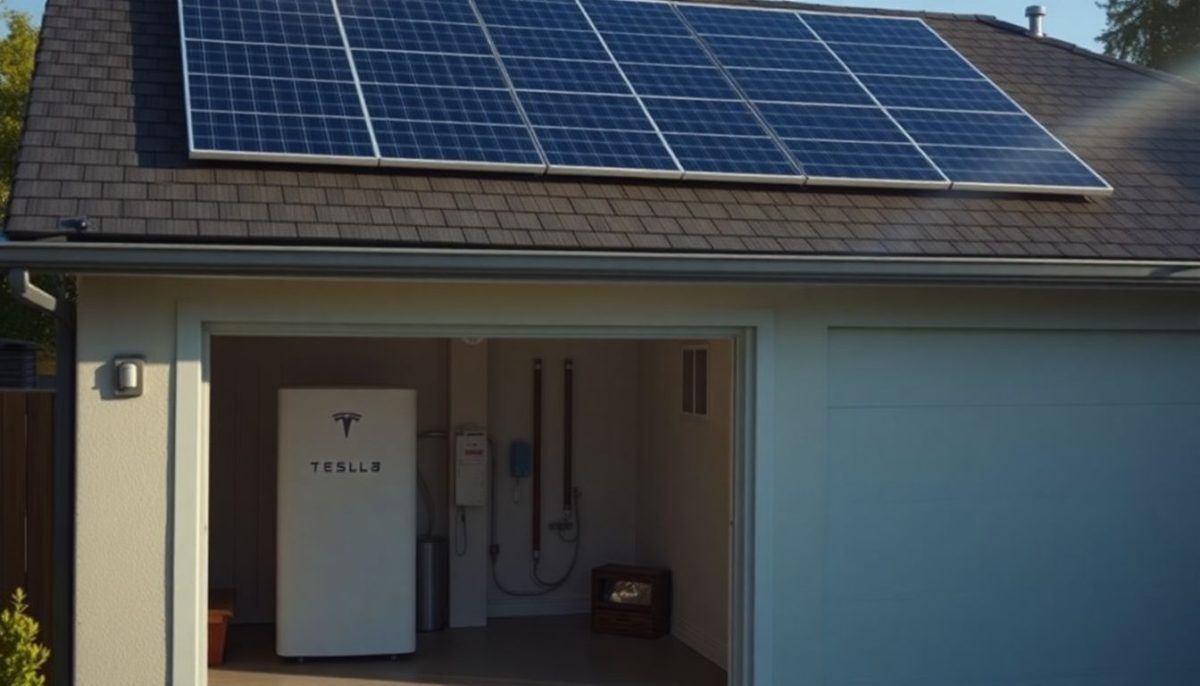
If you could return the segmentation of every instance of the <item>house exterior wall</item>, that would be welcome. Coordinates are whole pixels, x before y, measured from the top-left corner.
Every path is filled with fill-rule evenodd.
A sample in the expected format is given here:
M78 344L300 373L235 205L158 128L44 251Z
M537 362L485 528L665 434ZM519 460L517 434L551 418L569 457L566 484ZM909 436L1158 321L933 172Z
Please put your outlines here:
M586 327L755 326L754 471L753 653L747 656L757 684L836 684L827 604L830 538L828 487L830 453L829 422L830 330L847 327L1051 330L1197 330L1200 298L1191 293L960 288L608 285L158 279L85 276L79 281L76 614L76 682L92 685L182 682L195 672L192 665L171 664L172 646L197 640L192 635L173 635L173 617L191 591L172 587L177 551L178 502L192 497L173 490L182 470L192 467L177 450L191 447L189 434L177 446L175 431L195 424L194 408L176 406L174 384L206 401L198 364L200 355L184 322L199 320L262 326L370 332L387 325L419 325L427 330L468 325ZM138 399L112 399L110 358L127 352L146 355L145 394ZM1157 666L1160 683L1185 683L1183 656L1167 645ZM1179 607L1200 607L1195 585L1168 585L1156 591ZM1095 684L1095 664L1083 661L1072 672L1055 674L1061 684ZM1195 578L1200 569L1185 569L1177 577ZM1053 633L1052 621L1045 640L1069 640ZM1163 616L1162 621L1193 621L1191 617ZM1169 558L1173 564L1191 564L1191 557ZM1137 556L1124 564L1150 564Z

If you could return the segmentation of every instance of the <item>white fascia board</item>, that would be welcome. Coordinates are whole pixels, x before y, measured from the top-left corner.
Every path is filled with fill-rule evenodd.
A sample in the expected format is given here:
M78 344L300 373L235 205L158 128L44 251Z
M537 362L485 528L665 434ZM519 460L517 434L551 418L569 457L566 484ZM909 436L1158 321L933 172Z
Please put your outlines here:
M904 257L659 253L361 247L99 243L21 241L0 243L0 267L79 273L139 274L150 275L316 277L542 281L640 281L777 283L848 282L1142 285L1159 286L1200 285L1200 262L1167 261Z

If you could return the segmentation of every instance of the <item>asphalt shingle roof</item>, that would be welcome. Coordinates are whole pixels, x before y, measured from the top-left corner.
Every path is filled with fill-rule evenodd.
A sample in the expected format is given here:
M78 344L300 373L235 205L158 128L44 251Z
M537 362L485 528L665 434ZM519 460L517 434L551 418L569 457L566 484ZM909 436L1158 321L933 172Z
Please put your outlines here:
M1031 39L1009 24L970 15L926 15L929 23L1117 188L1105 199L688 183L201 162L188 160L176 4L173 0L49 0L7 229L12 239L29 239L59 231L63 219L87 217L89 240L284 242L563 249L1086 258L1200 259L1200 87L1049 41Z

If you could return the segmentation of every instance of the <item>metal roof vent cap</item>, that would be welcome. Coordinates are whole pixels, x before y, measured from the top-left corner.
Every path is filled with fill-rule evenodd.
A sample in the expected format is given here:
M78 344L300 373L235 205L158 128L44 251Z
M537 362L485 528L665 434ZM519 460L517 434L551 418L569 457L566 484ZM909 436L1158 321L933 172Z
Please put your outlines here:
M1028 31L1031 36L1039 38L1044 37L1044 22L1047 12L1045 6L1039 5L1031 5L1026 8L1025 13L1029 23L1029 27Z

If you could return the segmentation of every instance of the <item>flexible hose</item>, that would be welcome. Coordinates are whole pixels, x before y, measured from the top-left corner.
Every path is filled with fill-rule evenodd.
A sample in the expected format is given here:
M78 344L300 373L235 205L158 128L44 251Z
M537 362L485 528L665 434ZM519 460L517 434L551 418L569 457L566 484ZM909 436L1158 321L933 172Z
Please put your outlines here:
M572 497L574 504L572 515L576 531L573 537L567 538L563 533L562 529L557 530L557 534L560 540L572 544L572 552L570 562L563 574L558 579L551 581L545 581L539 574L540 558L536 558L531 568L531 578L538 584L551 590L559 588L570 578L577 564L580 544L581 528L581 521L579 511L580 490L575 487L572 491Z
M558 579L551 582L546 582L539 577L537 570L539 562L535 561L530 570L530 579L541 587L533 590L523 590L513 589L505 585L500 579L497 568L498 554L492 553L491 558L491 566L493 582L499 590L507 595L519 597L531 597L544 595L552 592L563 586L569 579L576 568L579 554L581 529L581 521L579 513L579 506L580 494L579 489L574 489L573 495L575 502L573 518L577 529L576 536L567 539L559 530L559 538L565 542L572 542L572 551L569 564L563 575Z

